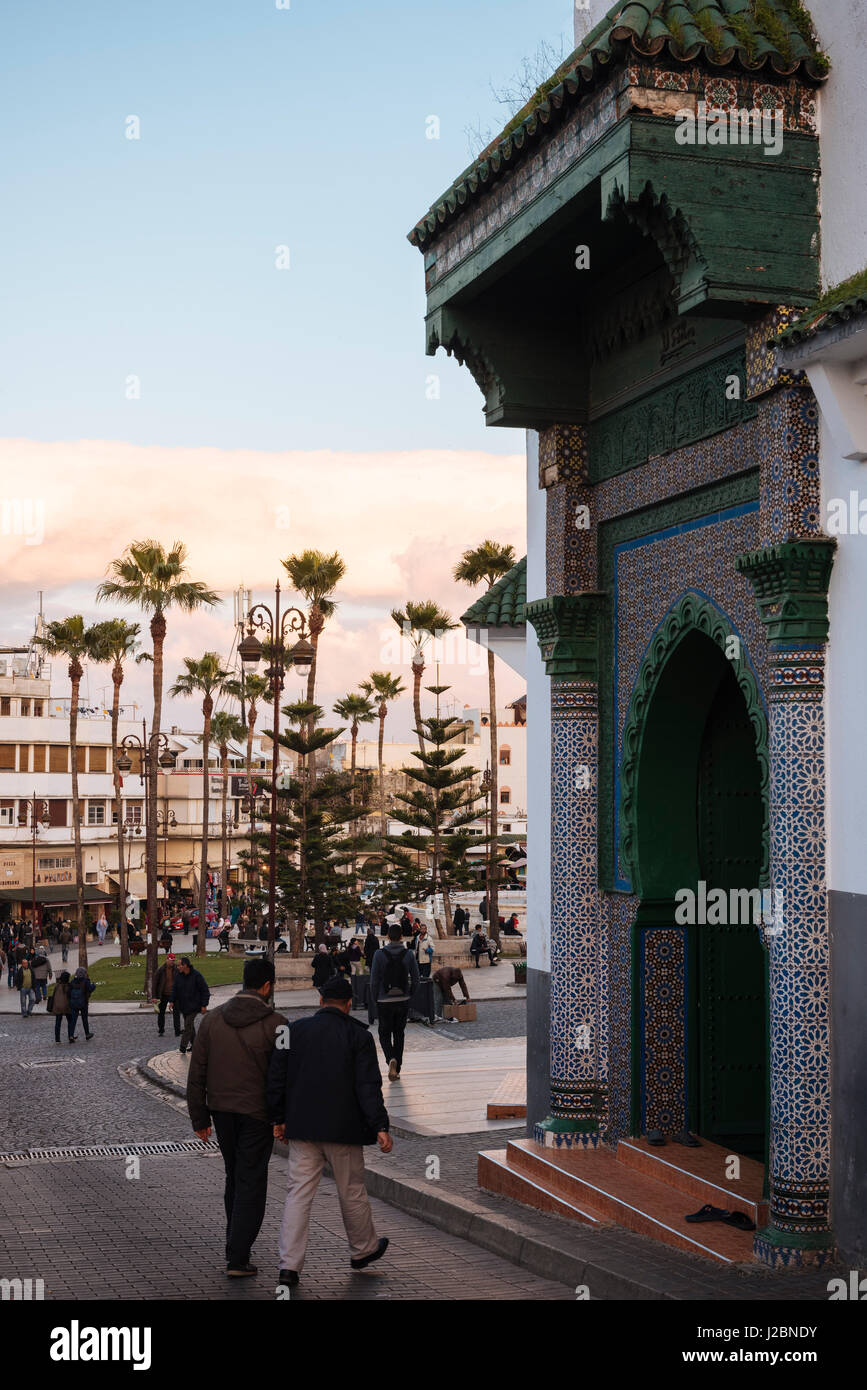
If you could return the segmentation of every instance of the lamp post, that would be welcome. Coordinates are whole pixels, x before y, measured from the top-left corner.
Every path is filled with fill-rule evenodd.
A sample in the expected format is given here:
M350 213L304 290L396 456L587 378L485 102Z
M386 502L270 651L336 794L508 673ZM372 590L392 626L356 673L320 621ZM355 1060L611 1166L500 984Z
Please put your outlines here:
M275 587L275 597L273 610L261 602L249 609L247 635L239 645L238 650L243 663L256 666L266 653L270 664L265 674L271 685L274 715L272 743L271 798L269 851L268 921L267 956L273 961L276 899L277 821L277 791L279 736L279 703L287 664L296 668L301 675L307 674L315 653L308 640L305 616L299 608L289 607L281 616L279 580ZM290 648L286 647L289 633L299 634L299 640ZM257 630L265 635L265 647L255 636Z
M49 828L48 811L48 803L43 799L38 799L34 790L32 799L19 799L18 823L22 826L27 825L27 818L29 813L32 832L32 900L31 905L34 933L35 938L37 924L36 901L36 857L37 835L40 828L45 829Z
M145 832L146 850L148 845L148 806L150 788L156 793L156 773L157 765L165 770L174 768L178 756L169 747L168 736L162 731L156 740L153 735L148 740L145 721L142 720L142 737L132 734L126 735L121 742L116 765L121 774L130 773L132 765L129 749L136 749L139 754L139 779L145 790ZM147 885L148 889L146 915L148 937L146 962L146 996L149 1002L153 997L153 986L157 964L157 937L156 926L157 910L155 876L157 871L154 867L154 896L151 900L151 874L147 872ZM146 854L146 864L150 862Z
M163 874L166 899L168 899L167 876L167 842L169 829L178 827L174 811L169 811L167 803L163 812L158 811L156 816L157 836L164 839L164 865Z

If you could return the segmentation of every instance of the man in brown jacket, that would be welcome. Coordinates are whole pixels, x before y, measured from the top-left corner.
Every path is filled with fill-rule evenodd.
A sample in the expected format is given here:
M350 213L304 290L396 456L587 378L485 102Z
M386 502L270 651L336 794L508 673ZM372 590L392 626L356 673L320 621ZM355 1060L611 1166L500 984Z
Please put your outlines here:
M212 1121L224 1160L226 1177L224 1197L227 1221L226 1249L227 1275L234 1277L254 1276L258 1269L250 1262L253 1244L260 1230L266 1206L268 1167L274 1139L266 1101L266 1083L270 1058L275 1046L288 1044L289 1030L286 1018L274 1011L272 1002L275 976L273 963L263 957L245 962L242 991L225 1004L204 1015L193 1045L187 1081L187 1102L193 1129L204 1143L210 1138Z

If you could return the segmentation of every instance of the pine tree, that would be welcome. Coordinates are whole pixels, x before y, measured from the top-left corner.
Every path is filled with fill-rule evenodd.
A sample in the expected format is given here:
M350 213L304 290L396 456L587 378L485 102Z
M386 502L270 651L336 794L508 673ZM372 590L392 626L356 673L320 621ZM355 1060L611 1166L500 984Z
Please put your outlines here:
M427 881L433 895L442 892L447 934L454 933L449 895L456 889L469 886L475 877L467 858L469 845L480 841L461 830L478 818L477 804L482 794L474 788L475 769L457 766L465 756L465 749L446 746L463 730L462 720L440 717L440 696L451 687L438 685L425 688L436 696L436 716L421 720L423 750L412 754L420 765L403 767L403 773L417 785L408 794L395 794L395 815L412 830L400 836L388 836L389 856L396 870L408 875L412 853L424 854L429 862Z
M281 904L296 921L290 937L293 956L302 953L304 925L310 916L314 919L317 943L324 940L326 918L353 915L357 900L350 871L358 842L345 832L355 817L364 813L371 797L372 779L370 774L353 777L348 773L325 772L311 784L308 768L311 755L333 742L344 730L326 730L316 727L324 711L307 700L283 707L282 712L293 726L280 735L280 744L298 757L299 774L295 776L284 776L278 784L277 807L277 885ZM266 817L267 830L256 838L263 847L269 843L270 809Z

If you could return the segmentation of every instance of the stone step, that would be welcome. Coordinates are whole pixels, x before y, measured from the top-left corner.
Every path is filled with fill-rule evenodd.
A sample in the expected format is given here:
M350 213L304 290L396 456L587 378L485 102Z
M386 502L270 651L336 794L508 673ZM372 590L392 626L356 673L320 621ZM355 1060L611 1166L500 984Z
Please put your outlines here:
M506 1150L491 1150L478 1153L477 1184L485 1191L511 1198L540 1211L553 1214L591 1226L609 1225L599 1215L588 1208L562 1198L542 1184L535 1182L509 1165Z
M620 1140L617 1147L618 1161L638 1172L674 1188L696 1202L693 1211L706 1203L724 1208L743 1211L760 1227L768 1222L768 1202L762 1195L764 1180L764 1166L755 1160L732 1153L723 1147L702 1139L698 1148L691 1148L669 1143L662 1147L652 1146L643 1138ZM727 1179L726 1174L733 1156L738 1159L740 1175L738 1179Z
M539 1190L548 1200L563 1205L562 1215L569 1215L571 1207L582 1214L574 1219L612 1222L678 1249L723 1263L747 1263L753 1261L753 1233L743 1232L718 1222L692 1224L685 1221L686 1214L702 1205L666 1183L657 1181L618 1161L615 1152L608 1148L589 1150L547 1148L530 1139L509 1141L505 1161L511 1180L511 1191L502 1186L495 1189L544 1211L554 1207L540 1206Z
M487 1116L488 1120L508 1118L526 1118L526 1073L522 1071L514 1071L508 1073L503 1079L491 1098L487 1103Z

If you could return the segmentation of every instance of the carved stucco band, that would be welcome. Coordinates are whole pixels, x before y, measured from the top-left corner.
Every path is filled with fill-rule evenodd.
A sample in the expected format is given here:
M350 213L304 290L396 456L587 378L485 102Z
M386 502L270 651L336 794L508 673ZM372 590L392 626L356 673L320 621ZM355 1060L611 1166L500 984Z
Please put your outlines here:
M657 628L648 645L631 699L623 736L620 813L621 854L634 887L637 879L637 780L645 718L662 672L674 650L688 633L696 630L705 634L726 652L727 640L738 635L720 610L696 593L687 592L672 608ZM740 642L740 656L728 658L744 698L753 732L760 771L765 825L768 819L769 783L768 731L759 686ZM763 838L761 883L768 882L768 843L766 834Z
M582 678L592 682L598 682L599 666L599 639L606 606L606 594L594 591L569 595L554 595L525 605L526 618L535 628L546 673L555 680Z

